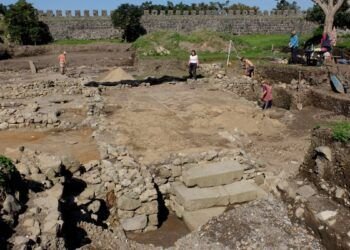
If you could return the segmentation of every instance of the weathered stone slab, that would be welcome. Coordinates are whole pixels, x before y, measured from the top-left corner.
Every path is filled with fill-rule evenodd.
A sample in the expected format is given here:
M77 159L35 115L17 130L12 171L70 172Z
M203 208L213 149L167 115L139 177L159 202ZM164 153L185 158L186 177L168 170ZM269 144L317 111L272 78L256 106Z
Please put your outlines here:
M227 185L224 186L225 191L226 191L229 198L229 202L230 204L241 203L251 201L256 199L257 197L257 187L255 184L245 181L240 181L242 182L237 182Z
M222 186L206 188L197 188L199 187L191 188L187 188L184 184L180 183L174 183L172 187L176 197L176 201L180 203L187 211L192 211L205 208L209 208L215 206L223 206L228 205L229 201L228 194Z
M141 201L139 200L132 199L125 196L121 196L118 200L118 208L123 210L132 211L130 210L135 210L140 207L141 207Z
M225 211L226 207L215 207L211 208L203 209L191 212L187 211L186 210L183 214L183 219L186 224L189 228L189 229L193 231L206 224L212 218L220 215Z
M241 179L244 173L244 167L239 163L235 161L228 161L224 162L218 162L209 164L201 165L198 167L189 169L189 170L183 173L183 180L187 187L195 186L204 187L209 187L228 184L234 182L232 181Z
M32 74L36 74L37 73L37 69L33 61L29 60L28 62L29 62L30 69Z
M140 230L144 229L147 225L147 216L145 215L140 215L138 216L134 216L136 217L121 220L121 224L124 230L127 231L131 231Z
M308 198L316 194L316 191L309 185L305 185L301 187L295 192L298 194L302 196L303 197Z

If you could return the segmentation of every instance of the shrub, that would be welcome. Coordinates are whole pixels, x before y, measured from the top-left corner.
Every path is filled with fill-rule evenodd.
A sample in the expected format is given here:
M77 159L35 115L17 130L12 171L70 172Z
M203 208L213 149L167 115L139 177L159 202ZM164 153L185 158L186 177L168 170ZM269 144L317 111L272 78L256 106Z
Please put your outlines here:
M4 156L0 155L0 188L7 190L9 186L9 182L11 181L13 174L14 176L17 172L17 170L15 166L12 161L8 158Z
M348 142L350 139L350 123L348 122L338 122L331 125L331 126L333 134L333 138L338 141L344 142Z

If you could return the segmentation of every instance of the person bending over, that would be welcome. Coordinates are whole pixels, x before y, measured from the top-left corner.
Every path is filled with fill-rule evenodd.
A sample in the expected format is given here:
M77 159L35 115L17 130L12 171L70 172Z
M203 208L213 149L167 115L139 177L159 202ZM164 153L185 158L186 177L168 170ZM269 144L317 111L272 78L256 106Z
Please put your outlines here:
M249 60L243 57L242 56L241 61L242 62L244 69L245 67L245 75L251 77L254 75L255 67L253 63Z

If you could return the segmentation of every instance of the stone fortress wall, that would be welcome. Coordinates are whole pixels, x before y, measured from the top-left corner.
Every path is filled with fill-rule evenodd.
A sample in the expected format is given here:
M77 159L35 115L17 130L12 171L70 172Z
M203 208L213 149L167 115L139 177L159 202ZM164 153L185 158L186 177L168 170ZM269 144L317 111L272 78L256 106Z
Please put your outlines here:
M311 32L316 28L316 24L306 21L304 13L291 10L281 11L262 12L248 11L234 11L230 10L229 12L212 10L206 11L189 11L171 10L165 11L149 10L145 10L141 20L143 27L149 32L164 30L170 30L180 32L190 32L198 30L210 30L224 32L235 34L286 34L295 29L300 32L306 33ZM54 39L100 39L119 38L121 35L121 30L113 28L110 16L111 13L106 10L98 11L93 9L92 13L88 10L81 11L77 10L73 12L69 10L64 15L62 10L53 11L49 10L45 12L39 11L40 17L49 27Z

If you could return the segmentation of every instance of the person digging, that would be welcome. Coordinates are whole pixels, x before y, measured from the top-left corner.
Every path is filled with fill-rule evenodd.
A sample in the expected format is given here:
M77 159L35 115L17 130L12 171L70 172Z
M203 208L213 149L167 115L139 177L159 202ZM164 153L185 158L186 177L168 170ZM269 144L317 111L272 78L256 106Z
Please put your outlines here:
M245 75L251 77L253 77L255 69L255 67L253 63L249 60L243 57L240 59L242 63L245 70Z
M268 81L264 80L261 84L262 89L262 93L261 98L260 98L263 104L262 103L262 108L263 110L270 109L272 106L272 102L273 98L272 93L272 87Z

